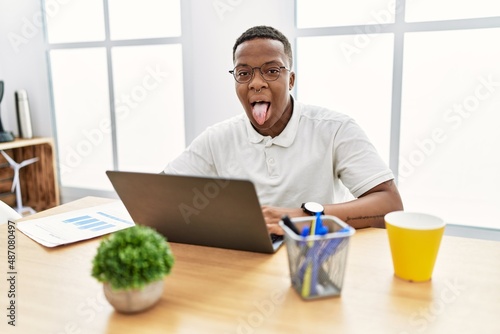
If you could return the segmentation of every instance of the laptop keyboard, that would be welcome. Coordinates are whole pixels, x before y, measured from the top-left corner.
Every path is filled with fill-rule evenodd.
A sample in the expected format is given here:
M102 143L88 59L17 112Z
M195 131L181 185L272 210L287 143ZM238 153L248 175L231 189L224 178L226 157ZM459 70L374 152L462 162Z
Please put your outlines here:
M273 243L279 241L283 240L283 236L281 235L274 234L270 234L271 239Z

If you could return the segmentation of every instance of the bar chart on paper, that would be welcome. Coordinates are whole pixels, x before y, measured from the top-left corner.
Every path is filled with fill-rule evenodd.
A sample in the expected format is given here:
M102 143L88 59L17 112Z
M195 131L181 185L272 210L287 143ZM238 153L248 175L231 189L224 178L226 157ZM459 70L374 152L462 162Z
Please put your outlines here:
M104 217L118 221L123 223L134 224L131 222L129 222L124 219L107 214L103 212L97 212L98 217L94 217L89 215L85 215L72 218L61 221L67 224L73 224L74 227L82 230L99 231L108 229L112 228L117 225L109 222L110 221L105 221Z
M80 210L67 212L65 213L42 218L23 221L19 222L17 226L19 230L34 240L48 247L54 247L59 245L71 243L99 236L130 227L135 225L132 219L126 210L121 201Z

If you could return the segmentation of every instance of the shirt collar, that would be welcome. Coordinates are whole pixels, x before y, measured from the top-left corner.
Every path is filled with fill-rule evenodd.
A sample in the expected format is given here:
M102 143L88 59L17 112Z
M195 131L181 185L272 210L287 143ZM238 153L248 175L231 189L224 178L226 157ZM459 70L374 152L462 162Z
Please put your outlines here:
M279 135L275 137L270 139L270 143L284 147L290 146L293 142L296 136L298 128L300 117L300 112L301 112L299 104L292 97L293 108L292 115L288 123L284 129ZM248 137L249 142L255 144L259 143L265 140L265 138L269 138L269 136L264 136L257 132L253 127L247 116L246 118L246 125Z

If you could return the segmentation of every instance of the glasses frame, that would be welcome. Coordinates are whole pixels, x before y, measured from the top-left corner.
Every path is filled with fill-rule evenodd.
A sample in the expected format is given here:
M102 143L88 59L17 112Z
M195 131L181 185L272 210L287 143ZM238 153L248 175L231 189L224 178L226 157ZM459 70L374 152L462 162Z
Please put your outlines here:
M233 70L229 70L228 72L234 76L235 81L242 84L251 82L254 78L255 73L255 69L258 69L263 80L267 82L272 82L278 80L281 74L281 70L284 69L288 71L290 71L290 69L284 66L277 66L275 67L279 69L278 75L275 79L269 80L268 80L264 77L264 73L262 71L262 67L263 67L270 64L266 63L258 67L252 67L248 65L240 65L233 68ZM250 79L247 81L239 81L237 78L235 71L238 66L248 66L252 70ZM274 63L269 63L272 64Z

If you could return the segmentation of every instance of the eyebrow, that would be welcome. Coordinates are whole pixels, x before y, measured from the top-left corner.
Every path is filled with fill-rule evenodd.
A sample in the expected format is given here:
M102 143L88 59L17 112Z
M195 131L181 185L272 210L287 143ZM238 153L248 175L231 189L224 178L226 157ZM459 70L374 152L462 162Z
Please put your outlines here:
M265 65L272 64L276 64L280 66L286 66L279 61L274 60L272 61L266 62L256 67L261 67ZM236 64L235 67L242 66L247 66L251 67L253 66L249 66L251 65L244 63L246 64Z

